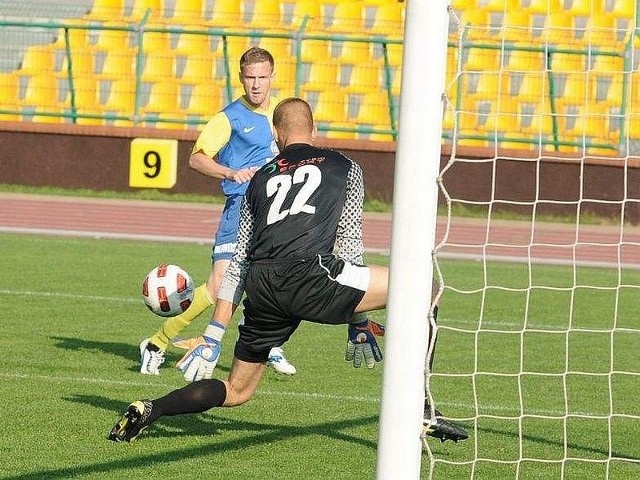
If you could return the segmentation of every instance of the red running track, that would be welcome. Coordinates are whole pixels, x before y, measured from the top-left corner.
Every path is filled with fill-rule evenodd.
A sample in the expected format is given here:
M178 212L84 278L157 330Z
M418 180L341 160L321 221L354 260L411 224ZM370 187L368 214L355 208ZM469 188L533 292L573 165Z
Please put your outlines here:
M210 243L221 212L221 206L217 205L148 201L137 201L0 193L0 232L6 232L110 238L121 238ZM567 224L494 221L489 226L485 220L461 218L453 218L450 227L446 231L444 219L439 219L437 233L438 242L443 242L439 251L444 257L481 258L485 256L496 259L553 263L576 263L592 265L621 265L631 268L640 268L640 227L579 226ZM391 235L391 216L387 214L367 213L364 220L364 242L368 251L389 252Z

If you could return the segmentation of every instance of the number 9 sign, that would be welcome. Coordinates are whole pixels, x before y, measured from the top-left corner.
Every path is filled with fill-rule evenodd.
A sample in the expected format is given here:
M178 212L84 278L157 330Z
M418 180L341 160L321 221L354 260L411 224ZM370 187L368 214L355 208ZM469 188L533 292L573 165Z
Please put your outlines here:
M130 154L129 183L129 187L148 188L171 188L175 185L177 178L177 159L178 141L174 139L163 139L137 138L131 141Z

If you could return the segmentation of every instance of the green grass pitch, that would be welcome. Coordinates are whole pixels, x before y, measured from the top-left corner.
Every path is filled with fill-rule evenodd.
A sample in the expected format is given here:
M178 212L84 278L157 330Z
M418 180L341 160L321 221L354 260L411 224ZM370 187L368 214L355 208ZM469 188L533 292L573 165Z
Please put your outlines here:
M141 279L157 263L170 262L182 265L199 285L209 273L210 246L0 234L1 376L0 387L3 433L0 438L1 478L205 478L280 479L374 478L382 368L356 370L343 360L346 328L304 324L285 349L299 374L286 378L268 370L255 398L243 407L161 419L133 444L114 444L105 437L130 400L157 397L185 384L180 373L173 366L181 353L173 348L159 378L137 374L139 341L155 332L162 320L145 309L140 296ZM432 388L440 410L466 426L472 438L458 444L428 441L436 460L434 478L606 478L635 478L639 473L640 389L638 291L640 273L590 269L493 263L484 268L480 262L442 261L447 287L441 302L440 335ZM228 330L216 375L228 373L236 330ZM201 315L185 333L185 337L201 333L209 315ZM429 476L429 455L423 454L422 477ZM370 262L388 262L387 257L367 257ZM631 461L606 461L610 454ZM373 317L384 322L384 311Z

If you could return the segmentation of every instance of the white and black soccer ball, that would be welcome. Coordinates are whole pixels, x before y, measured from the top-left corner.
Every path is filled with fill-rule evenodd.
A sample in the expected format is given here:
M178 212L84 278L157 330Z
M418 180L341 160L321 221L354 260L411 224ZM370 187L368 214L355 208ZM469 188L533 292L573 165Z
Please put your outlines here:
M185 311L189 307L193 300L194 290L193 280L187 272L179 266L172 264L161 264L151 270L144 280L142 286L142 291L144 302L149 309L154 313L162 317L173 317Z

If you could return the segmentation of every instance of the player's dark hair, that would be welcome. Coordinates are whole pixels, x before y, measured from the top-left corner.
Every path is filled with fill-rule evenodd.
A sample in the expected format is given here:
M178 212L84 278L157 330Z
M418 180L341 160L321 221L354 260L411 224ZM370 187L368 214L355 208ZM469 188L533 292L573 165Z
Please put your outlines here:
M241 57L239 63L240 67L240 71L243 72L246 66L257 63L269 62L271 67L271 71L273 72L275 62L273 57L270 52L264 49L257 47L250 47Z
M275 128L290 131L302 131L309 132L313 131L313 115L310 105L303 99L296 97L290 97L278 103L274 110L273 117L273 124Z

